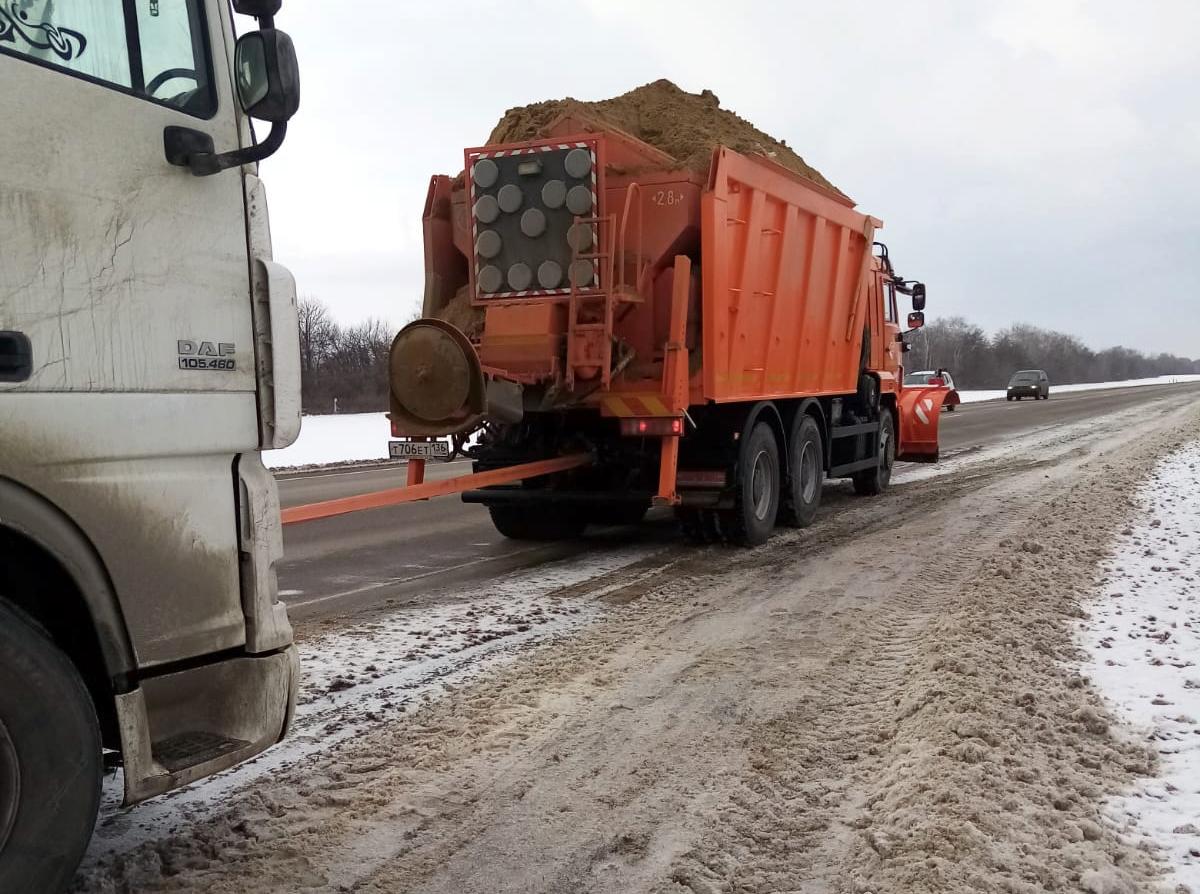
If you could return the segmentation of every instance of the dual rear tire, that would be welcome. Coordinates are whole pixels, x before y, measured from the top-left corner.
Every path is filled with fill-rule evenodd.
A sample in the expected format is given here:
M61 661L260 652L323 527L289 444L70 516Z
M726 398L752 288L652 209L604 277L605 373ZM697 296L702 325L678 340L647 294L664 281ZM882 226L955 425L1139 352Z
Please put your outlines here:
M722 515L722 529L728 523L728 540L740 545L753 546L766 542L775 526L780 504L782 478L778 445L773 430L768 423L761 421L755 424L748 437L741 442L733 509Z
M766 421L758 421L740 444L735 487L733 508L719 511L684 508L677 512L685 536L697 542L711 543L723 540L742 546L757 546L767 541L777 523L795 527L807 527L814 522L820 504L824 479L824 449L819 425L810 415L802 414L795 419L788 443L788 475L784 476L776 433Z

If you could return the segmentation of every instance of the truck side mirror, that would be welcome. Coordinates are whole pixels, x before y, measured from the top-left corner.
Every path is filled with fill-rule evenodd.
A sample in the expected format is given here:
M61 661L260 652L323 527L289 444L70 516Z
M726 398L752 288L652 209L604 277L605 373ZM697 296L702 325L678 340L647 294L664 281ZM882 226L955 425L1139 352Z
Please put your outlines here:
M908 314L907 321L909 329L914 330L922 328L925 323L925 316L923 312L915 311Z
M253 118L277 124L286 123L298 111L300 99L299 65L292 40L286 33L273 28L268 28L246 34L237 40L235 55L235 78L240 102L245 113Z
M924 311L926 304L926 286L922 283L915 283L912 287L912 304L914 311Z
M216 154L211 134L192 128L169 126L164 131L165 157L170 164L189 168L194 176L208 176L229 168L258 162L275 153L283 143L287 130L287 123L299 109L300 95L299 67L292 40L286 33L270 26L239 37L235 52L235 80L240 102L245 113L253 118L270 122L273 126L267 137L257 145L220 154ZM271 0L260 0L239 5L265 9L273 5Z

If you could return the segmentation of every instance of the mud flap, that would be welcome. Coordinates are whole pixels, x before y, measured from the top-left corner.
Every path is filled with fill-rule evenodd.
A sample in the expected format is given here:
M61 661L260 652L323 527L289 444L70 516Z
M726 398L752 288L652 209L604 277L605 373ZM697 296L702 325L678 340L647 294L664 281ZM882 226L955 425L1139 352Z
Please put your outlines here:
M899 429L899 440L896 459L904 461L930 463L937 462L939 451L938 430L943 404L951 392L943 387L906 388L900 393L898 401Z

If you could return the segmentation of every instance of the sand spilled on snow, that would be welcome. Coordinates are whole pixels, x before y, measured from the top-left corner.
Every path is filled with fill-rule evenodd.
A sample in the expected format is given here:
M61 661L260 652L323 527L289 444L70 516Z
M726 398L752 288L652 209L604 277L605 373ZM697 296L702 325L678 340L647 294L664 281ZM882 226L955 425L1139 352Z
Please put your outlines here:
M1021 456L898 487L881 499L860 501L754 551L702 549L603 598L607 609L599 621L425 707L233 796L219 816L96 866L79 889L106 892L480 892L837 892L1082 891L1105 894L1153 888L1160 870L1152 855L1121 839L1102 815L1102 801L1155 769L1155 754L1117 734L1098 694L1074 670L1073 626L1111 538L1138 509L1129 496L1160 453L1176 447L1197 413L1160 404L1144 412L1139 427L1079 437L1074 449L1043 460Z

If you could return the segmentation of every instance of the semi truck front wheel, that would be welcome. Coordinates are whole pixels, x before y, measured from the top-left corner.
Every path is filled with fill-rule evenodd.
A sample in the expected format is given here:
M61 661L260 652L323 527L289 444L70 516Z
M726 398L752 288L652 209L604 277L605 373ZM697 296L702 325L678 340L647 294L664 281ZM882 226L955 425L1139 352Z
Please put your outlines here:
M91 836L98 810L102 769L100 731L95 711L85 686L70 660L29 618L0 600L0 892L60 892L69 884Z

